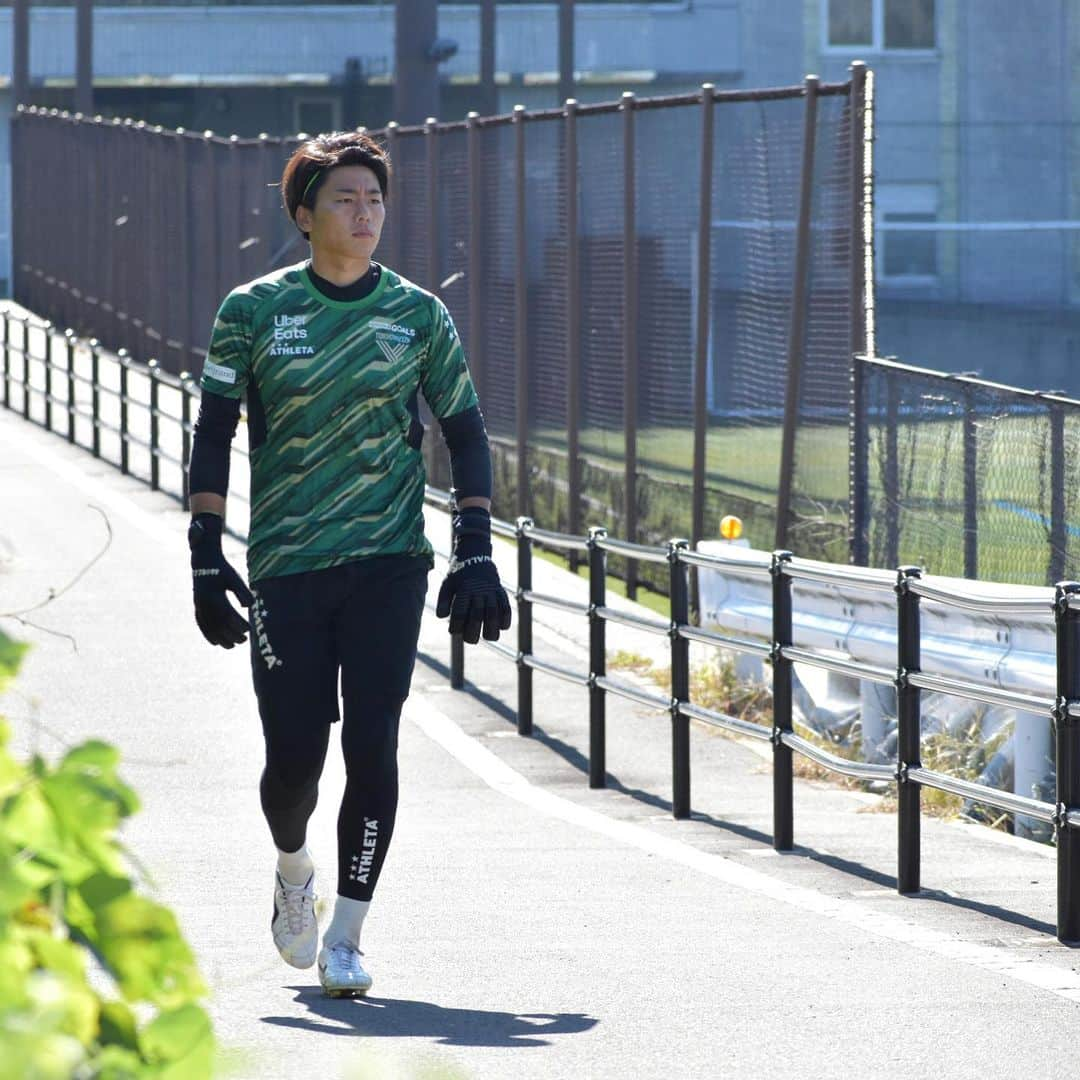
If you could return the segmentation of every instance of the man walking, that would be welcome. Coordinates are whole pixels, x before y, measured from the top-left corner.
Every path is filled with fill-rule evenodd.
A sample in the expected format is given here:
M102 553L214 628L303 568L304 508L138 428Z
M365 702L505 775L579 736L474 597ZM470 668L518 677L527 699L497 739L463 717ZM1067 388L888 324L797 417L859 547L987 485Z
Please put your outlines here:
M433 550L423 534L424 473L417 396L422 391L447 441L457 502L451 563L436 608L468 642L495 638L510 625L510 606L490 554L491 461L486 433L455 325L441 301L372 259L384 221L391 164L381 146L362 132L318 136L295 150L280 180L285 209L312 247L310 260L237 287L218 311L204 368L189 480L192 521L189 531L196 620L208 642L229 649L251 637L251 664L267 753L259 797L278 852L271 933L284 960L299 968L318 962L320 984L332 997L366 993L372 982L360 959L360 932L392 838L398 795L396 750L400 711L409 691ZM347 779L337 823L337 900L319 950L313 864L306 842L332 723L340 718ZM231 442L247 395L251 477L251 519L247 559L251 591L221 553ZM245 621L227 597L230 590L250 614Z

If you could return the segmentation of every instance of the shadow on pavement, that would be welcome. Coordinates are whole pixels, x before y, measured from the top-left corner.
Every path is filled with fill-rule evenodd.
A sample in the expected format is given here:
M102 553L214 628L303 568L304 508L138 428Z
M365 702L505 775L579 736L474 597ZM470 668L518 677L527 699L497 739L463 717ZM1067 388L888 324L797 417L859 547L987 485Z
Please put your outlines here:
M524 1014L444 1007L430 1002L369 996L353 1000L327 998L317 986L290 986L296 993L295 1001L308 1010L309 1016L264 1016L261 1021L269 1024L329 1034L375 1037L427 1037L445 1045L460 1046L523 1047L550 1045L547 1036L583 1033L594 1027L598 1020L585 1014L551 1013Z
M980 913L1000 921L1055 936L1056 928L1053 924L995 905L959 897L941 890L923 889L916 897ZM896 887L896 876L881 872L860 863L798 844L789 854L804 857L845 874L891 889ZM562 758L575 769L588 775L588 760L586 755L570 744L544 731L542 727L534 723L533 737ZM771 848L774 839L770 834L695 810L691 814L692 819ZM615 775L608 773L606 777L607 786L640 802L668 812L672 806L671 802L660 795L624 785ZM508 722L516 725L517 716L515 708L466 680L463 690ZM430 668L449 679L449 667L431 655L420 653L417 658Z

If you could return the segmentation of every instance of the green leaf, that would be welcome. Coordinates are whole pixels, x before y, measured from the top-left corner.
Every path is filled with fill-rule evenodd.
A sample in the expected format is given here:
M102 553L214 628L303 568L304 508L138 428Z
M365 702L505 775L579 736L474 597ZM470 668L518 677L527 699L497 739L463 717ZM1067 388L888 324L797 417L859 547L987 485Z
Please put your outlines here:
M97 1055L88 1063L90 1076L97 1080L138 1080L148 1075L144 1063L136 1050L112 1044L103 1047Z
M213 1070L214 1042L212 1028L207 1014L199 1006L188 1004L160 1014L140 1032L139 1040L143 1055L147 1062L162 1067L154 1074L164 1080L200 1080L211 1075Z
M7 685L15 676L20 666L22 657L28 648L27 644L15 641L0 631L0 692L4 691Z
M128 1005L121 1001L114 1000L103 1003L101 1008L99 1041L104 1045L116 1045L137 1051L139 1044L135 1015Z
M51 970L40 968L31 973L27 983L30 1011L38 1019L38 1026L70 1035L86 1047L95 1039L98 1029L98 999L92 990L81 980L68 977Z
M57 937L49 930L34 928L26 933L26 942L32 949L40 966L48 968L73 980L84 981L86 976L85 951L65 937Z
M205 991L190 950L180 933L174 916L169 909L133 893L128 893L96 910L96 946L103 960L116 979L125 997L131 1000L146 1000L165 1008L176 1006Z
M119 751L113 746L100 740L89 740L69 750L57 767L61 770L90 767L106 773L114 773L120 759Z

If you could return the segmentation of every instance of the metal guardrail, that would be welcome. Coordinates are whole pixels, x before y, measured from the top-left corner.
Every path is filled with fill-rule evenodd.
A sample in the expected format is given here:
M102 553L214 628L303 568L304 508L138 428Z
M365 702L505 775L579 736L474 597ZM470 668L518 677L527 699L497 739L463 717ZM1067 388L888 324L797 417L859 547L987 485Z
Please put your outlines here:
M517 665L518 677L517 729L524 736L533 731L533 671L541 671L589 690L589 785L606 786L606 698L610 693L671 716L672 812L677 819L690 815L690 719L773 744L773 843L780 852L793 848L793 751L843 775L898 784L898 891L907 894L920 890L920 792L924 785L1053 824L1058 848L1057 936L1061 941L1080 942L1080 582L1060 582L1049 599L988 596L983 590L947 592L922 580L920 567L901 566L895 574L897 664L895 673L830 657L792 642L793 581L837 581L849 588L880 595L887 581L882 571L799 560L787 551L716 556L690 551L686 540L672 539L665 548L626 544L593 527L587 537L551 532L522 517L514 524L495 520L493 530L517 543L517 649L497 641L483 644ZM190 376L172 377L152 365L141 365L46 323L5 311L2 316L2 405L186 504L192 428L191 405L199 390ZM1057 793L1053 805L922 768L920 756L922 688L1047 713L1055 724ZM920 601L924 598L987 615L1052 610L1056 636L1057 677L1053 695L1023 695L967 680L921 673ZM897 759L892 765L853 762L830 753L792 731L792 665L797 661L896 686L898 726ZM689 645L691 640L772 660L773 725L769 728L696 705L690 701ZM767 573L772 583L772 641L768 644L715 633L690 624L689 572L693 565L755 580ZM671 641L671 695L664 696L607 676L605 631L608 622L666 635ZM621 611L607 605L607 553L612 552L669 564L671 610L667 623ZM589 667L582 672L541 659L533 651L533 608L538 604L585 616L589 622ZM587 553L590 601L584 605L533 590L533 545ZM464 646L459 634L451 638L451 682L457 688L464 686ZM451 494L428 487L426 502L449 511L453 506ZM149 467L133 469L130 448L142 449ZM119 422L110 424L102 397L114 401ZM101 434L114 434L115 457L106 454ZM179 402L172 412L161 405L164 390ZM41 356L31 352L31 336L40 339ZM163 475L161 463L174 467Z

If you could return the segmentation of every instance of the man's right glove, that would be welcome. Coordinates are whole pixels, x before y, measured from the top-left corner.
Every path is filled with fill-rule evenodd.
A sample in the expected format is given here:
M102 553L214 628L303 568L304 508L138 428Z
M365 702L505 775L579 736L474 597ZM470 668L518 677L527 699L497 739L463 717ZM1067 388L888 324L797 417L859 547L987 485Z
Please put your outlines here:
M188 540L191 553L195 614L198 627L209 643L229 649L246 641L247 621L229 602L226 592L232 590L243 607L250 607L254 598L240 576L226 560L221 547L223 520L218 514L201 513L194 516L188 531Z
M461 634L466 642L476 644L482 633L485 640L499 640L500 632L509 629L511 622L511 606L492 557L490 512L478 507L469 507L459 511L453 518L454 537L453 550L447 572L437 597L436 614L440 619L449 616L449 630L451 634Z

